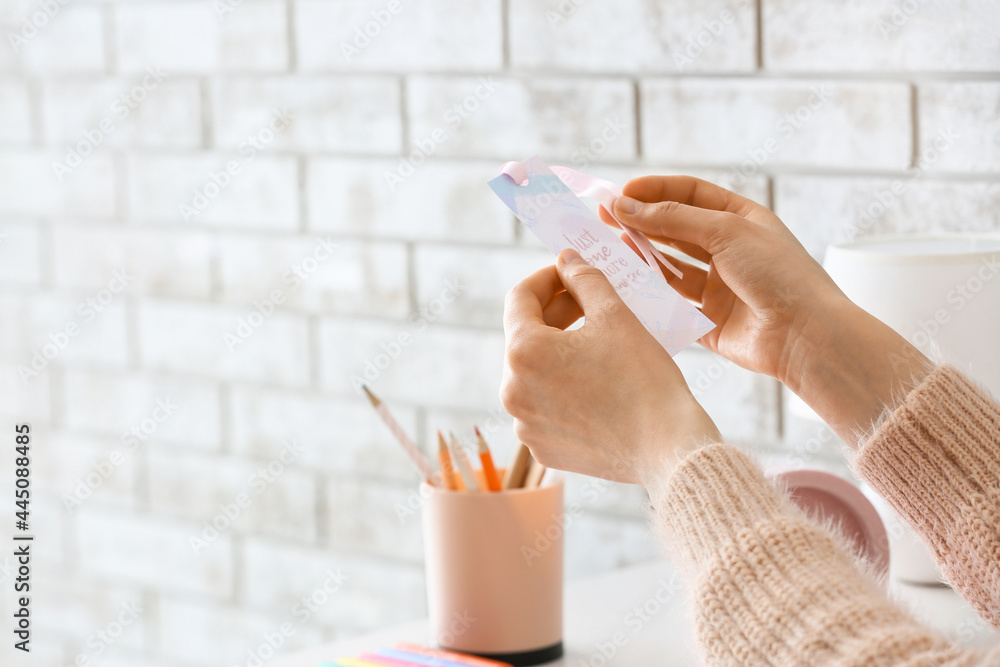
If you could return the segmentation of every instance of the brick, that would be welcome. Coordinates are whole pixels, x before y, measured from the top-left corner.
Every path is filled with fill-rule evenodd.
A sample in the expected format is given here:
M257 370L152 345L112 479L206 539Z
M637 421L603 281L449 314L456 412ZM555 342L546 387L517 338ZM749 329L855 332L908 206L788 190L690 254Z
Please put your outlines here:
M503 337L502 332L431 325L427 317L403 324L393 324L372 320L347 320L326 318L321 322L319 335L321 384L325 388L346 393L355 392L351 379L367 381L381 397L440 407L473 408L495 405L503 363ZM433 384L419 380L434 377Z
M352 479L333 479L325 484L326 530L329 544L334 547L350 545L351 549L388 557L420 562L424 559L421 535L423 498L418 494L418 484L401 484ZM365 508L365 512L355 512L352 508Z
M896 0L854 0L833 4L817 0L767 0L763 5L763 60L765 69L783 71L993 71L1000 67L1000 54L995 47L998 15L995 4L987 0L903 3Z
M100 646L107 646L94 633L99 630L106 630L110 624L126 620L128 624L122 624L123 630L112 644L133 650L142 648L144 635L148 630L151 610L144 605L141 590L133 587L84 581L72 573L59 572L44 578L33 578L33 604L37 604L39 609L48 609L50 613L39 616L35 621L40 634L57 636L68 643L70 652L74 656L82 654L94 659ZM88 636L93 643L87 645Z
M645 562L658 558L662 551L662 545L649 529L646 521L641 519L614 518L585 513L572 521L565 529L564 539L565 575L569 581L603 572Z
M128 162L129 192L132 217L138 220L178 224L196 224L274 229L296 229L298 222L298 191L295 159L287 156L258 155L251 159L249 155L204 152L184 155L131 155ZM235 173L226 170L233 162L237 165ZM182 211L182 205L194 209ZM198 200L196 192L206 199Z
M265 319L251 314L258 311L251 307L222 306L167 300L148 300L140 303L138 310L138 332L140 355L143 367L154 370L191 373L211 377L269 382L297 386L306 385L309 375L308 334L305 320L282 312L275 312ZM244 331L240 326L240 320L260 322L259 326ZM243 342L232 342L232 352L226 340L228 334ZM240 337L240 333L250 333L246 339Z
M223 298L232 302L251 303L263 298L271 298L276 289L283 300L280 307L319 313L335 313L405 317L409 309L406 247L401 243L344 241L328 234L277 238L242 234L221 236L219 247L219 270Z
M978 172L1000 172L1000 84L983 82L925 84L918 88L919 127L920 131L919 147L920 165L926 165L927 171Z
M52 231L53 281L57 287L97 290L106 285L112 270L123 270L133 278L129 285L129 293L160 296L209 297L211 288L211 264L216 245L210 235L200 231L123 228L119 225L66 225L56 224Z
M39 5L35 3L26 4L16 23L3 31L4 41L15 54L6 62L0 60L0 69L19 70L34 73L86 73L103 71L106 66L104 47L104 25L101 7L96 5L74 5L70 3L61 4L58 12L47 22L37 21L41 27L33 33L26 29L23 20L36 15L39 11ZM17 49L13 49L8 30L12 31L26 41L18 40ZM1 59L6 59L8 53L4 53Z
M134 506L137 464L134 456L125 453L115 438L89 436L74 432L42 426L36 429L36 437L47 446L35 450L32 462L37 488L51 493L59 498L63 509L72 514L82 505L92 502L128 507ZM122 454L122 458L112 457L115 450Z
M286 616L276 613L263 613L245 610L237 606L207 603L203 601L181 600L167 597L159 605L160 634L164 654L176 664L213 666L245 664L250 661L248 651L260 654L259 647L266 641L264 636L279 632L283 623L291 623L294 633L284 639L279 655L286 655L290 652L323 643L323 637L317 628L308 627L296 622L295 616Z
M158 376L143 372L114 374L73 369L66 372L64 383L64 418L71 429L113 437L123 451L149 448L152 443L172 443L187 448L213 449L220 447L220 403L217 389L212 382L169 376Z
M26 421L30 424L41 421L46 422L51 420L50 379L47 373L33 378L28 382L24 382L19 376L16 364L0 364L0 394L6 398L0 405L0 414L10 418L9 423L19 420ZM23 359L18 359L16 363L22 363Z
M693 346L674 357L696 398L715 422L723 436L728 442L753 444L776 441L778 436L778 385L770 378L741 368L717 355Z
M17 327L6 327L0 331L0 357L18 366L22 365L30 369L34 352L42 354L49 363L36 375L28 374L28 384L38 381L40 376L46 374L53 364L81 363L100 366L123 367L127 361L127 353L124 296L120 294L114 296L108 305L89 306L86 300L98 298L98 292L87 294L82 293L75 297L41 294L0 296L0 320L19 323ZM74 336L66 335L65 342L58 334L66 331L69 325L77 325L78 333Z
M440 245L418 244L415 255L418 308L429 315L437 313L438 321L502 328L504 300L507 291L520 281L542 267L554 264L555 257L538 243L529 249L509 248L495 248L489 249L456 245Z
M118 62L119 69L128 72L143 71L147 66L157 65L170 72L215 73L220 70L228 72L269 72L285 70L287 63L285 7L283 2L261 1L243 3L221 17L216 12L214 3L177 3L163 2L119 5L115 10ZM177 41L177 35L184 35L183 48Z
M326 549L308 549L264 540L250 539L245 543L240 584L249 608L278 613L291 612L315 594L314 611L309 614L307 622L364 629L370 629L426 615L422 567ZM347 577L336 592L323 596L323 583L329 580L331 572Z
M53 168L54 163L65 163L67 153L63 150L34 151L11 149L0 154L0 215L50 216L69 215L82 218L109 217L115 215L115 196L114 166L111 156L96 154L88 155L71 173L64 173L62 182Z
M32 114L27 84L21 81L0 79L0 144L26 144L31 141L32 131Z
M896 178L783 176L775 179L775 210L813 256L822 258L828 245L873 235L893 233L976 232L991 232L1000 229L1000 184L986 181L952 182L902 174Z
M649 159L686 164L745 164L748 175L779 165L901 169L908 163L911 152L910 91L905 83L790 81L733 79L677 80L649 80L642 83L643 153Z
M82 142L92 145L98 143L101 151L106 147L197 147L201 141L201 100L197 82L172 79L169 73L151 67L149 71L114 79L53 81L43 83L41 119L45 141L53 144L74 146Z
M384 154L397 154L401 148L400 91L398 80L388 77L332 77L299 76L284 78L227 78L213 84L213 117L216 143L223 148L251 150L255 142L271 150L292 149L302 152L333 151ZM286 127L280 120L291 114L291 120Z
M580 159L586 151L609 160L625 160L635 157L635 120L632 83L628 81L604 78L586 80L545 77L519 79L492 77L414 77L409 80L407 109L410 120L411 150L417 149L422 141L438 155L488 157L501 160L524 159L536 153L551 159Z
M333 398L317 394L236 387L231 397L234 450L243 456L270 458L276 456L285 440L295 439L306 448L300 459L301 465L320 471L345 475L359 474L414 482L417 478L412 466L365 398ZM416 411L407 405L391 404L391 412L403 429L414 439L418 436L416 425Z
M756 19L753 2L714 0L708 2L687 0L671 5L669 13L655 0L629 0L611 5L606 3L515 0L510 5L511 60L514 66L541 69L555 68L574 71L599 72L711 72L753 71L756 67Z
M496 175L498 167L495 162L427 162L417 167L402 182L396 181L402 160L317 158L310 161L307 173L308 194L307 205L310 229L390 238L508 242L513 239L513 218L485 185L486 181Z
M198 526L190 522L175 521L151 515L99 509L93 506L85 506L79 510L75 529L80 569L86 574L117 582L147 586L152 588L195 594L218 599L231 595L234 577L231 539L225 532L196 555L189 544L189 538L197 533Z
M305 70L363 70L416 71L451 70L459 62L464 69L479 70L502 68L502 33L500 0L475 0L457 4L439 0L421 3L404 2L394 3L378 0L348 3L326 0L307 0L298 4L296 10L297 49L299 66ZM315 25L330 26L329 32L311 29Z
M316 539L316 509L317 495L313 476L300 470L277 458L263 460L241 459L196 453L182 453L154 447L149 451L147 475L150 509L157 514L191 520L200 526L211 525L216 516L239 511L237 518L230 518L232 535L261 534L295 541L311 543ZM204 484L205 479L212 479L212 484Z
M29 223L14 221L0 222L0 284L19 285L37 285L42 279L41 250L44 243L39 227Z

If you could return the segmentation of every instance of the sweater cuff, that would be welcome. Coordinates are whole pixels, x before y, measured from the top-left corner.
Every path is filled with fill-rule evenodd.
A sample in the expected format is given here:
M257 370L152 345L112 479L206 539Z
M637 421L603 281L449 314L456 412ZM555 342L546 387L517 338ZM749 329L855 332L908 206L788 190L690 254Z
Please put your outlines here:
M988 393L951 366L941 366L926 377L887 418L861 448L854 463L855 470L912 525L919 529L948 528L957 512L987 510L978 506L977 499L996 498L1000 491L1000 409Z
M738 542L743 534L764 522L778 517L782 512L783 498L751 459L734 447L724 444L712 444L700 448L687 456L677 466L659 495L654 500L662 526L671 536L671 542L682 549L684 560L702 561L715 555L720 544Z

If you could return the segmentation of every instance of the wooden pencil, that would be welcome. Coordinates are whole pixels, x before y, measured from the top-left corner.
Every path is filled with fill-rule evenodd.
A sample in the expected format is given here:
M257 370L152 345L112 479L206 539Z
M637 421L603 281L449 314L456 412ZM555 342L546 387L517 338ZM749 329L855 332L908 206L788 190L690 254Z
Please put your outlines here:
M434 486L434 470L428 461L392 416L386 405L371 392L366 385L361 386L373 406L380 416L382 420L390 430L417 467L427 484Z
M458 469L465 484L466 489L470 491L479 490L484 490L473 469L465 450L454 434L450 432L450 446L452 458L455 462Z
M507 470L503 483L503 489L514 489L523 487L529 463L531 459L530 450L523 443L519 443L517 450L512 461Z
M531 457L528 470L525 476L523 487L527 489L536 488L540 485L541 481L546 470L546 468L535 459Z
M497 472L490 450L486 441L477 426L474 429L478 445L478 452L482 467L483 474L489 491L500 491L502 488L502 483Z
M448 446L440 430L437 431L439 448L438 449L438 456L441 469L442 482L447 489L452 490L464 490L465 487L454 466L449 451Z

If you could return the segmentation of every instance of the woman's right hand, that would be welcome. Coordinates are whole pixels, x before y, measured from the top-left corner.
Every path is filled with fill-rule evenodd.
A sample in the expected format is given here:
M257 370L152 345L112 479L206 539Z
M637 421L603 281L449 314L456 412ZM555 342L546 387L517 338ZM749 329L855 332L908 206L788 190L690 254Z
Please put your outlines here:
M678 260L684 279L663 272L671 286L696 305L718 326L698 342L745 368L775 377L802 397L851 445L860 431L866 430L895 396L925 374L929 362L904 339L848 299L775 214L763 206L716 185L688 176L646 176L627 182L613 212L625 224L708 265L707 270ZM600 211L606 223L615 224L606 211Z

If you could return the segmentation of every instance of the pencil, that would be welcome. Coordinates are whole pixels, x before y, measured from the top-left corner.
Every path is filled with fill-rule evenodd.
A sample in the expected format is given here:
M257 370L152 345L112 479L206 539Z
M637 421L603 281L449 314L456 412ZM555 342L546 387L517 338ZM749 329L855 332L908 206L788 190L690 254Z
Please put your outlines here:
M434 471L428 461L410 439L392 416L386 405L371 392L366 385L361 385L364 391L383 421L393 434L417 467L427 484L434 486Z
M536 459L532 458L530 461L528 470L525 477L524 488L537 488L540 484L543 476L546 470L545 466L539 463Z
M500 491L502 487L501 481L497 473L491 453L487 443L477 426L474 429L477 440L479 457L481 462L483 474L489 491Z
M521 488L523 485L528 466L531 456L529 449L522 443L520 443L513 459L507 470L503 483L503 489L512 489Z
M440 430L437 431L439 448L438 449L438 456L441 468L442 479L446 489L453 490L464 490L465 486L454 468L447 444Z
M484 490L473 470L470 462L465 450L453 433L450 433L450 447L453 461L455 462L468 491L480 490Z

